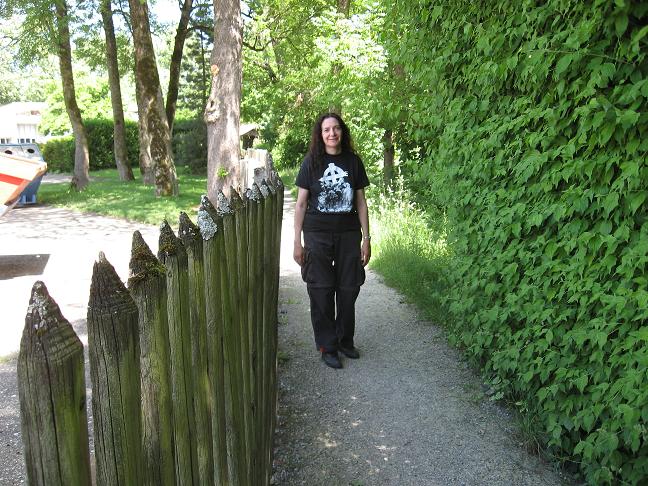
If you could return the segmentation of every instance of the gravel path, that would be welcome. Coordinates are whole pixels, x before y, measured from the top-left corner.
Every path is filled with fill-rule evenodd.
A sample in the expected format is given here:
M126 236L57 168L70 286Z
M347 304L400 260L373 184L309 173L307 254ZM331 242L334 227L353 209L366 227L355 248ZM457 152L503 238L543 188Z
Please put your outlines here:
M515 424L507 412L484 397L482 383L446 343L439 329L419 317L418 312L370 271L359 298L357 344L363 355L358 361L344 360L345 369L334 370L324 366L314 348L305 286L292 259L292 200L286 197L280 290L280 396L274 483L282 485L547 485L570 484L556 469L524 451ZM11 210L0 222L0 296L3 312L0 345L0 486L25 483L16 380L15 358L32 283L42 278L83 341L85 337L85 314L92 264L99 250L104 250L122 278L126 280L131 234L139 228L154 251L157 247L157 229L114 219L76 213L57 208L37 207ZM14 275L17 263L5 257L13 255L48 255L40 274Z
M417 309L406 303L401 295L383 284L379 276L370 271L358 301L356 343L362 355L359 360L343 359L344 369L334 370L323 365L314 347L306 289L292 260L292 208L289 200L285 209L281 270L279 343L283 358L279 371L280 390L279 427L277 432L275 484L288 485L547 485L571 484L557 469L525 451L515 422L505 409L487 399L482 383L453 348L448 346L439 328L419 317Z

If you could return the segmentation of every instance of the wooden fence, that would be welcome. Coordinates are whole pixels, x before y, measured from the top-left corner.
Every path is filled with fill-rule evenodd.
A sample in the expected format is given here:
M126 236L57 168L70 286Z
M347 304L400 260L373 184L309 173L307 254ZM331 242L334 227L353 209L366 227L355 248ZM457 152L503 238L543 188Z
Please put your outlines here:
M276 414L277 313L280 239L283 204L283 183L274 173L266 181L247 190L243 197L234 191L229 199L221 194L215 207L203 196L196 225L182 212L177 237L166 222L161 226L157 259L137 231L133 235L128 288L102 253L94 266L88 309L88 341L92 387L96 481L97 485L269 485L272 469L272 445ZM18 359L19 394L27 476L30 485L92 485L87 422L83 346L41 281L33 287Z

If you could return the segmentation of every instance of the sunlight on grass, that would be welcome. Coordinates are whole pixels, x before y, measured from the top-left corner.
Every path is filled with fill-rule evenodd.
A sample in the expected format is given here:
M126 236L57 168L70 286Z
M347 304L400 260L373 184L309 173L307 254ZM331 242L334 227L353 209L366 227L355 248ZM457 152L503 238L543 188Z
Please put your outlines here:
M429 220L430 216L411 202L408 194L401 188L386 194L372 191L369 198L373 242L371 267L383 276L387 284L398 289L422 309L428 317L437 320L443 319L441 298L446 284L444 270L450 257L446 242L446 233L433 230ZM434 227L443 228L443 222L435 222Z
M56 206L60 206L84 212L89 212L151 224L158 225L165 219L173 223L177 222L180 211L184 211L195 221L196 214L201 195L206 193L206 177L192 175L182 166L178 171L180 196L176 197L155 198L153 186L144 186L140 180L125 182L119 181L116 169L93 171L90 176L95 179L85 191L77 192L71 189L68 184L41 184L38 194L39 202Z

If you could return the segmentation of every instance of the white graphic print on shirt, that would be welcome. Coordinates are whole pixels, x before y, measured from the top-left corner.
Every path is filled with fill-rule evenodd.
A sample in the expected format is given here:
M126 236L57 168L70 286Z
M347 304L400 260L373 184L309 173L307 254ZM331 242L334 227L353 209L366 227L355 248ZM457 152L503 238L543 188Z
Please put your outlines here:
M330 162L324 172L323 177L319 179L321 186L321 191L318 197L318 211L325 213L347 213L352 211L353 203L353 191L347 179L348 173Z

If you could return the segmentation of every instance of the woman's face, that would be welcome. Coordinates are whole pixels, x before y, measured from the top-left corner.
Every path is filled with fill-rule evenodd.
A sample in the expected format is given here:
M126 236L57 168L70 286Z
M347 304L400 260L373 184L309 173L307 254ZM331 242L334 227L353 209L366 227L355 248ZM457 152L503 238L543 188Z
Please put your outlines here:
M340 124L336 118L330 117L323 120L321 127L321 133L325 148L326 153L331 154L338 154L341 152L342 132Z

